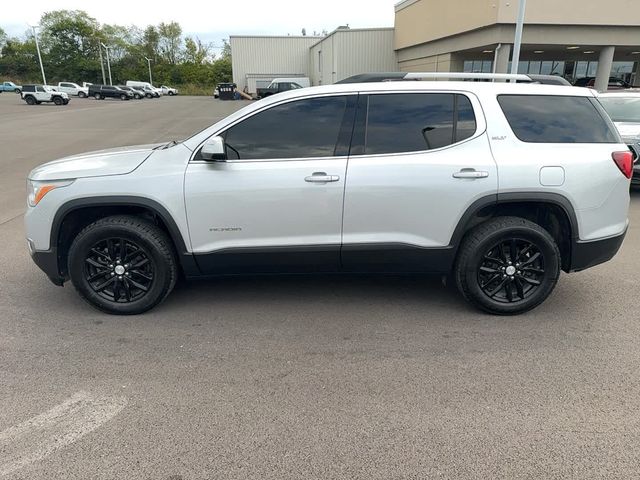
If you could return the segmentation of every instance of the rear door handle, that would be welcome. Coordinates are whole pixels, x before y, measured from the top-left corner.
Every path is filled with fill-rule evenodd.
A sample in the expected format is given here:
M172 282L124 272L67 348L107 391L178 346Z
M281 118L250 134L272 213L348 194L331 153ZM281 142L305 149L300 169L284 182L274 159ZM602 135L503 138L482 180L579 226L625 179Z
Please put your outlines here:
M305 181L311 183L323 183L334 182L339 181L340 177L336 175L327 175L326 172L315 172L310 176L305 177Z
M464 179L473 179L486 178L489 176L489 172L483 171L477 171L472 168L465 168L453 174L453 178Z

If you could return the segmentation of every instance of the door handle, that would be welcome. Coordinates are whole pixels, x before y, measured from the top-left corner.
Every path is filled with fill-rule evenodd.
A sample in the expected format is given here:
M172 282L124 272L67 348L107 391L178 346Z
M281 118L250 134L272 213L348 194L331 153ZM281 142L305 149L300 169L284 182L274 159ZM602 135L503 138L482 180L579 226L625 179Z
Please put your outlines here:
M489 172L483 171L477 171L472 168L465 168L453 174L453 178L466 179L473 179L486 178L489 176Z
M310 176L305 177L305 181L311 183L323 183L334 182L339 181L340 177L336 175L328 175L324 172L315 172Z

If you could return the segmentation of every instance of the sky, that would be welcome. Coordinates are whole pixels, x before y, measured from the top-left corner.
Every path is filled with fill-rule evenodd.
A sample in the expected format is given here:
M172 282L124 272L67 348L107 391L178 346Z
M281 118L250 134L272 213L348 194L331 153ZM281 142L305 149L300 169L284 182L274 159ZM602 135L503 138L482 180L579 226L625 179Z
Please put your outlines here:
M394 6L399 0L250 0L231 1L211 0L166 0L151 2L143 2L115 0L107 2L92 2L85 0L30 0L28 9L22 8L20 2L10 1L0 9L0 26L11 36L22 36L30 24L36 24L42 13L53 10L84 10L101 23L133 25L143 28L150 24L175 21L181 24L185 35L194 35L206 42L221 43L221 39L234 35L252 34L261 35L299 35L303 27L310 34L324 30L331 31L339 26L348 24L352 28L393 26L394 16Z

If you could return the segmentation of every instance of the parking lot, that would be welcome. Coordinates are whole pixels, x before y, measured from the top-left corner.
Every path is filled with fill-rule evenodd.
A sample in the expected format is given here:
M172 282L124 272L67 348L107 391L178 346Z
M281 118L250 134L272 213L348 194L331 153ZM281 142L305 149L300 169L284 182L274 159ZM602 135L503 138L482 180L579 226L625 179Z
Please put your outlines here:
M215 122L247 102L223 102L201 96L132 101L73 99L68 106L26 106L16 94L0 94L0 278L0 479L240 479L547 478L637 478L640 467L640 279L640 191L632 192L631 227L621 251L612 262L581 273L563 276L551 298L533 312L517 317L494 317L479 313L437 278L410 276L352 276L224 278L180 285L162 305L143 316L113 317L94 311L77 296L70 285L56 288L30 260L24 239L22 219L25 203L25 176L35 165L70 154L116 146L178 140Z

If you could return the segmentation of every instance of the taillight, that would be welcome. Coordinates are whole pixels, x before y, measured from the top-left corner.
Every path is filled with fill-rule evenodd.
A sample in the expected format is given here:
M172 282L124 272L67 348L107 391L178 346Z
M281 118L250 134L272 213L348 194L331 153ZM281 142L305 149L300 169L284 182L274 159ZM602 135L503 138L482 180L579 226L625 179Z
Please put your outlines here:
M633 172L633 155L631 151L619 151L612 153L612 157L614 161L622 173L629 179L631 179Z

